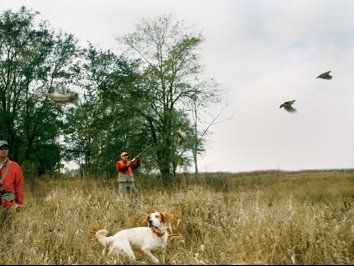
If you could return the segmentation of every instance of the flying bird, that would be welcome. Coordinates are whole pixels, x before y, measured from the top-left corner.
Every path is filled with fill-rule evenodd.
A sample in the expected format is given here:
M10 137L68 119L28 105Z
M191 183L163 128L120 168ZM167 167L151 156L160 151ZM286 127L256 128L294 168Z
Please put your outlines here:
M286 111L291 112L296 112L296 108L295 110L292 106L294 104L295 100L291 100L293 101L289 101L282 103L284 104L281 104L279 108L282 108L283 107Z
M318 78L325 79L329 80L333 78L332 77L329 73L332 71L328 71L324 73L323 73L317 77L316 76L316 80Z
M187 134L183 131L181 129L177 129L179 130L176 130L177 136L178 134L177 144L179 145L183 143L186 139L187 138Z
M177 135L182 139L185 139L187 136L187 134L179 129L177 130L176 131Z
M49 97L53 102L61 104L66 104L71 103L77 106L79 105L78 103L79 97L78 99L78 94L76 93L73 95L69 95L56 92L52 92L54 93L44 93L41 95Z

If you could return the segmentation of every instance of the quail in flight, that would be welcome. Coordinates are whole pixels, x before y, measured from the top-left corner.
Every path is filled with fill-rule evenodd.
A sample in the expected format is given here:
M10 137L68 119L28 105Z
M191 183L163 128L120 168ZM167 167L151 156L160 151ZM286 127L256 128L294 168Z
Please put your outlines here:
M282 107L287 111L293 113L291 112L296 112L296 108L295 110L292 106L294 104L295 100L291 100L293 101L289 101L282 103L284 104L281 104L279 108L283 108Z
M42 95L49 97L53 102L61 104L73 103L74 104L77 106L78 106L78 96L77 92L75 95L69 95L56 92L52 92L54 93L43 93Z
M316 78L317 79L318 78L325 79L329 80L333 78L332 77L329 73L332 71L328 71L324 73L323 73Z

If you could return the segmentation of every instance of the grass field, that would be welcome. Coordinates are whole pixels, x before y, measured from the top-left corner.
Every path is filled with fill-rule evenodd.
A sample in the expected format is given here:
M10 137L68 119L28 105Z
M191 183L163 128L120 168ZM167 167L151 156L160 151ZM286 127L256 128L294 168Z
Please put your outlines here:
M138 177L137 185L141 196L136 200L118 196L116 183L110 179L90 179L66 178L27 180L25 194L25 207L22 213L17 214L12 221L3 222L0 231L0 264L119 264L123 262L118 258L106 258L101 255L102 247L95 238L95 231L105 228L109 231L109 235L121 229L146 225L142 222L144 214L155 210L170 212L176 216L172 224L166 258L167 264L354 264L354 228L353 224L354 182L354 171L322 171L284 172L274 171L233 174L223 173L203 174L197 182L193 177L181 175L168 186L163 186L158 180L151 177ZM138 264L149 263L146 257L137 253Z

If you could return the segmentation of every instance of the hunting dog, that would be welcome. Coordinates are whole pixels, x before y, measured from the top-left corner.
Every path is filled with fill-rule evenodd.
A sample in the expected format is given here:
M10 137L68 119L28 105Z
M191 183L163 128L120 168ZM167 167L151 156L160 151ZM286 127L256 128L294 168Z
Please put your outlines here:
M141 251L148 256L153 263L160 263L165 264L165 258L164 253L166 249L168 239L167 224L172 220L173 216L172 214L161 212L155 212L148 215L147 218L148 227L137 227L123 230L116 233L115 235L107 237L108 231L106 230L100 230L96 232L96 237L98 241L104 245L103 255L106 255L107 249L110 256L113 253L128 259L129 261L134 263L136 260L133 250ZM152 254L154 253L158 255L159 259L158 259Z

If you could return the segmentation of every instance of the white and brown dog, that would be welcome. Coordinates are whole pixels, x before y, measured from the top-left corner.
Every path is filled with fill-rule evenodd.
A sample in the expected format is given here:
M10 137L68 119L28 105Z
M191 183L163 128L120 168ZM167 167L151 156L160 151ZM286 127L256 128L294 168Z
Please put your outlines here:
M148 215L147 219L148 227L137 227L123 230L118 232L113 236L107 237L108 231L106 230L100 230L96 232L96 237L105 247L102 254L105 255L107 249L110 256L113 252L119 256L122 256L130 260L130 262L135 262L136 258L133 250L139 250L146 254L153 263L160 263L165 264L165 259L164 255L167 245L168 236L167 227L167 223L172 220L173 216L172 214L160 212L155 212ZM152 254L154 253L158 255L159 259L158 259Z

